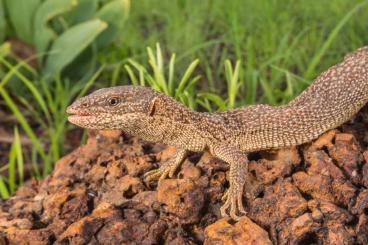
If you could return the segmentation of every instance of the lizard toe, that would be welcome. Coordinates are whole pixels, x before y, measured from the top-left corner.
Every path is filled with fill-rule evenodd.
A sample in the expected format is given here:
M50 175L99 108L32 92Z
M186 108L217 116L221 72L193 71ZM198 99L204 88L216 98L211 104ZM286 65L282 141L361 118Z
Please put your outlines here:
M242 197L242 193L238 193L237 200L238 210L241 214L246 215L247 213L244 208L243 203Z
M160 174L159 180L161 180L166 179L169 174L170 169L168 168L164 168L166 169L161 169Z
M225 203L222 207L221 205L220 212L221 216L224 217L228 217L227 210L228 209L230 205L227 203Z
M236 192L237 188L232 188L230 187L225 193L222 198L225 202L221 208L220 207L220 212L223 217L229 216L234 220L238 221L241 218L239 217L246 214L246 212L243 205L242 198L242 193L237 191Z
M239 221L240 217L240 215L239 217L236 213L237 210L235 209L231 209L230 212L230 216L233 220L238 221Z
M176 167L174 168L173 166L171 169L170 167L169 176L168 174L169 178L172 178L173 177L175 173L177 168Z
M148 181L157 180L161 177L162 174L160 169L154 169L156 170L152 170L144 174L144 179Z
M228 198L228 191L227 189L221 198L222 201L225 202L226 202L226 201Z

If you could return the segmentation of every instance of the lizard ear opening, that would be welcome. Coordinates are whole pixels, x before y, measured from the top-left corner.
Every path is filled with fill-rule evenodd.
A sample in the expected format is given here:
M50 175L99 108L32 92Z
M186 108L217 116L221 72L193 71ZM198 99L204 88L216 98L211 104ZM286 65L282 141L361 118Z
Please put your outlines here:
M149 116L153 116L156 112L158 108L159 104L159 98L157 97L155 97L151 102L149 106L148 114Z

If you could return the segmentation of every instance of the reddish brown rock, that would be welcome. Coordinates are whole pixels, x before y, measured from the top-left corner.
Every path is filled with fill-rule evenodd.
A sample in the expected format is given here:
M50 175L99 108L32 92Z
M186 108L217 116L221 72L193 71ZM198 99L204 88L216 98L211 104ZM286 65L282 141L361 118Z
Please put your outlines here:
M344 174L340 168L334 164L330 156L324 150L312 150L318 147L311 147L305 151L305 160L309 166L306 174L303 170L293 174L293 179L296 185L302 192L312 196L314 198L338 203L347 206L349 206L353 204L355 200L357 189Z
M362 161L362 156L360 153L361 150L355 138L352 134L342 133L338 133L335 138L335 144L331 145L328 149L330 156L335 160L337 164L342 170L350 179L354 184L359 184L361 178L359 170L359 166Z
M263 197L256 198L250 205L249 217L250 217L258 223L264 227L271 227L280 222L284 219L298 216L304 213L307 209L307 203L298 190L293 184L292 186L290 179L285 179L287 180L277 182L275 185L266 188L263 194Z
M301 171L296 173L292 176L294 181L296 185L302 192L307 194L313 197L313 198L325 200L330 201L335 201L335 198L332 192L332 187L331 178L321 175L313 175L311 176L304 172Z
M204 245L217 244L240 244L249 244L270 245L272 244L266 231L253 222L248 218L244 215L239 221L234 224L230 223L228 218L221 219L207 227L205 231L205 238Z
M358 243L363 244L368 244L368 215L366 214L361 214L359 217L358 223L355 229L355 231L357 235L357 239Z
M201 219L199 215L204 203L204 197L203 190L197 185L192 181L188 179L163 179L159 184L157 190L157 197L158 201L164 204L164 211L173 214L179 218L181 223L194 223Z
M211 156L208 152L200 153L191 153L178 170L174 178L147 184L143 177L144 173L161 165L172 158L176 151L174 147L146 143L117 131L90 131L87 143L58 161L53 172L42 181L29 181L9 200L0 200L0 244L24 244L26 240L36 244L68 243L73 244L192 244L243 244L248 241L257 244L304 244L367 244L368 222L367 218L368 202L367 186L368 180L368 153L366 137L360 137L356 132L363 130L362 136L368 134L360 124L351 124L342 128L343 132L336 130L329 131L314 142L295 148L267 151L250 154L249 171L243 195L245 209L249 213L238 222L220 217L221 198L228 185L228 164Z
M11 227L6 230L6 243L12 244L23 245L33 244L36 245L46 245L50 244L55 241L55 237L51 230L47 229L35 229L31 230L29 229L23 230L16 227Z
M152 158L148 155L144 155L146 156L129 156L125 158L124 159L124 164L126 168L128 174L132 176L135 176L143 174L148 171L152 168Z
M58 240L62 243L75 244L84 244L90 242L93 237L98 230L106 223L110 220L119 219L119 212L113 208L110 204L106 203L101 203L93 212L91 215L86 216L71 224L68 227L60 236Z
M288 219L281 223L279 227L280 231L277 236L277 241L281 244L301 244L308 243L308 240L312 240L311 234L317 234L321 227L321 224L317 221L315 219L311 213L305 213L300 216L296 218Z
M361 171L362 173L362 177L361 184L367 188L368 188L368 151L366 151L363 153L364 159L365 159L364 164Z
M258 180L264 184L268 184L277 179L278 178L283 177L289 175L292 171L292 169L296 167L301 161L298 153L296 148L291 148L287 149L283 149L272 152L272 154L264 154L266 158L255 161L251 161L249 165L249 170L254 173Z

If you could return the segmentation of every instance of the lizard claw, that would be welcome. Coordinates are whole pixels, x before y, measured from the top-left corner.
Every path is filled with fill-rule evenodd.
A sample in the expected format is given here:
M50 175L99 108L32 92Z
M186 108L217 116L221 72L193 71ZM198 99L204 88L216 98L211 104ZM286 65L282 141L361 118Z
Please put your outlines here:
M241 218L237 215L240 214L245 216L246 212L243 205L242 198L242 190L243 189L232 186L230 186L230 187L225 193L222 198L223 201L225 201L224 205L220 208L221 215L224 216L229 216L235 220L237 221ZM228 215L227 210L230 214Z
M178 167L178 165L171 161L170 161L166 163L165 163L160 167L158 169L152 170L144 174L144 178L148 181L155 180L159 179L160 180L167 178L168 175L171 179L172 178L176 171Z
M167 171L164 170L160 168L158 169L152 170L144 174L144 178L148 181L160 179L162 179L166 178L168 174Z

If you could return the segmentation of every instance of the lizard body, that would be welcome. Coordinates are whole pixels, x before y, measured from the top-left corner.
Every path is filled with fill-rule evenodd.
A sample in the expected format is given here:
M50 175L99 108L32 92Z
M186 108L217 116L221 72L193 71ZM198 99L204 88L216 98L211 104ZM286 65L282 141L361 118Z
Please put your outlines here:
M190 110L170 97L146 87L134 86L123 86L101 89L89 95L75 101L66 111L70 114L69 121L81 127L99 129L121 129L130 134L135 135L147 141L158 142L176 146L177 150L176 156L170 161L164 164L158 169L145 173L148 179L172 177L186 155L187 151L199 151L208 150L215 156L229 163L230 167L229 178L230 186L224 196L225 203L221 208L221 215L229 213L232 218L237 219L239 213L245 213L242 202L243 187L247 171L248 160L246 153L259 150L292 146L301 144L312 140L328 130L337 127L352 117L368 100L368 47L363 47L345 57L342 63L335 65L324 72L304 91L287 105L280 106L260 105L253 105L227 111L214 113L198 112Z

